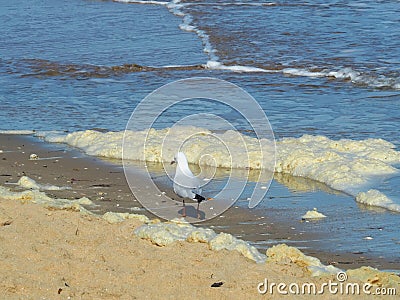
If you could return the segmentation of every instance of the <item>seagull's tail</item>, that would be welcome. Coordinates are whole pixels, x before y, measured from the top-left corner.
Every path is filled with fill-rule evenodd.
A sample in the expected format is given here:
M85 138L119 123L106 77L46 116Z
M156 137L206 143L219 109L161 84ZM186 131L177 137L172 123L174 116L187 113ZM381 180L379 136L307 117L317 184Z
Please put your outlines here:
M205 197L202 196L198 194L195 194L195 195L194 199L198 201L198 203L200 203L205 200Z

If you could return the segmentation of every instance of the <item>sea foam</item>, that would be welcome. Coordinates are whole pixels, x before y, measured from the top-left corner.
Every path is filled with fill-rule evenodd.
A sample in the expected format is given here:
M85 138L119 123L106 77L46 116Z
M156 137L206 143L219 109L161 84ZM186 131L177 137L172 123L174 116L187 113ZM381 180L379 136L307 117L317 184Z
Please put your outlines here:
M396 151L395 147L392 143L379 139L368 139L359 141L347 139L333 140L323 136L304 135L299 138L285 138L277 142L277 159L275 171L308 178L322 182L335 189L346 192L354 196L361 190L359 189L367 186L380 176L397 174L398 170L393 165L400 162L400 152Z
M172 220L171 222L143 225L135 229L134 233L141 238L146 239L159 246L165 246L178 241L198 242L205 243L209 245L210 250L219 251L224 249L232 251L237 251L246 257L258 263L265 263L266 256L260 253L255 247L244 241L236 238L229 234L225 233L216 234L212 229L196 227L188 223L181 220Z
M0 130L0 134L8 134L12 135L10 134L17 135L31 135L35 133L35 131L33 130Z
M394 166L400 162L400 153L392 143L381 139L352 140L348 139L333 140L323 136L304 135L298 138L286 138L276 141L276 159L275 172L283 173L312 179L326 184L334 189L345 192L355 197L361 192L365 192L374 187L381 178L398 174L399 170ZM213 133L206 129L187 126L176 127L157 130L153 129L141 131L126 131L125 136L125 144L130 146L128 150L124 149L124 159L157 162L170 162L175 155L177 147L186 141L183 148L189 163L207 165L218 167L242 169L251 168L255 169L270 168L274 165L265 157L273 153L273 144L270 140L258 139L232 131L228 131L221 133ZM90 155L122 159L122 142L125 132L100 132L91 130L68 133L36 133L49 142L65 143L83 150ZM395 205L388 205L387 200L378 201L368 200L356 200L362 203L398 210ZM383 199L374 193L368 193L369 197ZM364 193L359 195L358 199L365 199ZM221 139L224 143L215 143ZM187 139L192 136L196 138Z
M27 189L40 190L48 190L50 191L61 190L72 189L69 187L63 186L63 187L52 185L45 184L47 185L45 185L37 183L36 181L26 176L22 176L17 183L17 185Z
M373 189L370 190L366 192L362 192L358 193L356 197L356 201L360 203L365 205L382 207L392 211L395 211L400 212L400 204L395 203L394 201L390 199L380 191Z
M193 24L193 19L191 15L183 11L184 7L188 4L181 3L181 0L172 0L167 6L171 13L175 15L183 18L183 23L179 26L181 30L189 32L194 32L201 40L204 48L203 49L204 53L206 53L211 60L218 61L219 59L217 55L216 56L217 51L212 45L210 41L209 35L203 30L199 29L198 27Z
M314 276L319 276L329 274L336 274L341 271L341 270L331 265L326 266L322 264L320 260L316 257L308 256L303 253L298 249L294 247L288 246L285 244L279 244L267 249L267 258L266 262L269 263L273 262L278 263L285 263L289 261L299 266L300 267L305 268Z
M222 64L221 62L209 60L205 66L207 69L214 70L228 70L233 72L237 72L242 73L240 72L247 73L274 73L277 71L273 70L269 70L261 68L249 66L235 65L230 66Z
M304 220L312 220L321 219L326 217L325 215L319 212L318 212L316 208L313 208L315 209L305 212L307 213L302 216L303 221Z
M315 78L319 78L323 77L336 79L343 80L347 80L357 85L366 86L374 88L391 88L396 90L400 88L400 81L398 76L387 75L381 74L367 73L363 73L348 67L339 68L339 67L335 70L331 70L328 68L318 68L323 70L316 71L305 68L285 68L280 71L284 74L295 76L299 76Z
M245 257L258 263L264 263L289 261L307 269L311 276L317 276L335 274L341 270L335 267L323 265L319 259L304 254L298 249L294 247L290 247L284 244L279 244L268 249L265 255L259 252L256 248L245 241L238 239L230 234L224 233L215 233L212 229L196 227L188 223L181 219L175 219L170 222L151 224L145 224L135 229L134 232L138 237L148 240L159 246L165 246L178 241L199 242L208 244L209 250L220 251L225 249L231 251L237 251Z
M113 0L116 2L126 3L137 4L143 4L160 5L165 6L169 4L170 2L161 1L143 0Z
M55 199L48 196L43 192L36 190L27 190L19 192L15 192L1 186L0 187L0 198L10 200L18 200L23 202L27 201L28 202L36 203L48 208L64 209L68 209L78 211L82 213L91 215L93 214L82 205L89 206L95 205L90 199L84 197L75 200L63 199Z

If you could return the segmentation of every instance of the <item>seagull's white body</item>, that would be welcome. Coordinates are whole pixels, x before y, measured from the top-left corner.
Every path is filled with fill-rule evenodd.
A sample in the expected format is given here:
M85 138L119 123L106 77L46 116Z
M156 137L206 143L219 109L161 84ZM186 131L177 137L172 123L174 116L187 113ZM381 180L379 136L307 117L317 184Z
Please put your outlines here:
M189 168L186 156L183 152L179 152L175 155L173 163L177 163L176 172L174 178L173 188L175 193L183 198L182 200L183 204L182 216L186 218L185 198L189 198L197 201L197 216L200 220L201 216L199 210L199 206L202 201L206 200L205 197L200 195L201 191L201 181L195 176L193 174Z
M196 195L201 193L201 188L200 190L201 183L199 179L195 176L193 174L189 168L187 158L183 152L178 152L173 160L177 163L176 172L174 178L173 188L175 193L183 198L187 198L194 199Z

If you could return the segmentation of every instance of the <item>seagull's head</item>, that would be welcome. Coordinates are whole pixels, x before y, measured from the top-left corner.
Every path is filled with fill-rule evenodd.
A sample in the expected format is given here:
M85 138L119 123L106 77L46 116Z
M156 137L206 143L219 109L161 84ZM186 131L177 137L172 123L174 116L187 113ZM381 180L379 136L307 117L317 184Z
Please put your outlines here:
M183 165L181 164L184 164L186 162L187 165L187 160L185 154L183 152L179 152L173 157L175 158L171 161L171 165L175 163Z

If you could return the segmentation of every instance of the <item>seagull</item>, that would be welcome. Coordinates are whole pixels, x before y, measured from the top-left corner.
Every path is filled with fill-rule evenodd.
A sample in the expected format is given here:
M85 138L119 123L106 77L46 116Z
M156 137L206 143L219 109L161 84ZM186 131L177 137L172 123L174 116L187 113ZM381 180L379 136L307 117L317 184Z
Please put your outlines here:
M200 220L199 207L200 203L207 199L200 195L201 191L201 183L199 179L195 176L193 174L189 168L187 158L183 152L178 152L171 163L171 165L175 163L177 164L176 169L173 186L174 192L182 198L183 204L183 217L186 217L186 211L185 202L184 198L189 198L197 201L197 216Z

